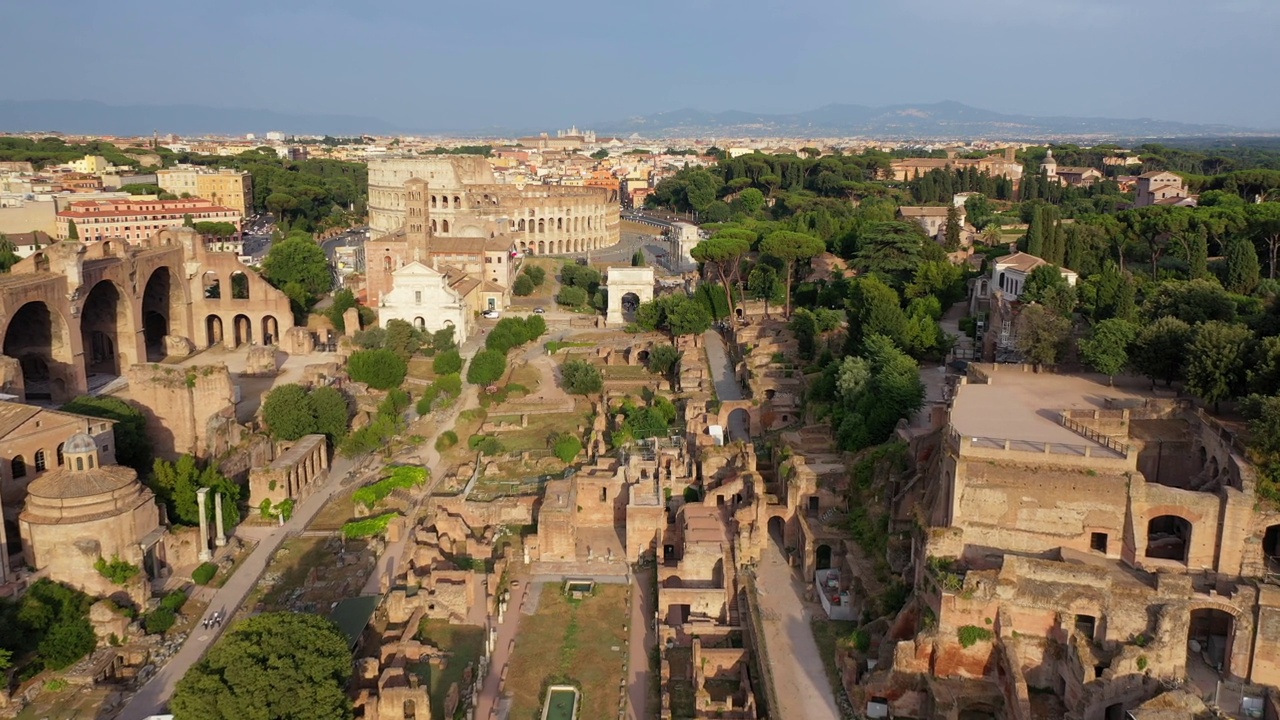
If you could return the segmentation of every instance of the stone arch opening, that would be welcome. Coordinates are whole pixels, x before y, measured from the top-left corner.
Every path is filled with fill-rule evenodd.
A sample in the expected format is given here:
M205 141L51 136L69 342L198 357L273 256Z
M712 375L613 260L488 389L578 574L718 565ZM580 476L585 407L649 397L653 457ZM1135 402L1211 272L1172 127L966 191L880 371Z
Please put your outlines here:
M1151 558L1173 560L1186 564L1188 555L1192 533L1191 523L1182 517L1171 515L1160 515L1148 521L1146 557Z
M65 443L59 443L56 448L55 455L56 453L56 462L57 466L64 466L64 449Z
M20 307L10 320L5 332L2 353L18 360L22 375L24 392L27 400L38 399L42 400L65 401L65 380L60 376L71 369L73 358L68 329L60 316L41 301L31 301Z
M223 325L221 317L217 315L209 315L205 321L207 342L206 347L210 348L223 342L224 336Z
M647 365L650 355L649 351L645 350L640 350L636 355L637 362L643 365Z
M520 219L517 226L517 230L521 232L526 232L526 222L524 219Z
M271 315L267 315L262 318L262 341L264 345L270 345L277 344L279 337L278 321Z
M1276 524L1268 527L1264 534L1262 546L1268 573L1280 573L1280 524Z
M414 700L410 699L403 700L402 711L402 716L407 720L416 720L416 704Z
M173 301L173 290L170 272L167 267L160 267L152 272L143 292L142 315L144 338L148 362L161 361L166 356L165 339L170 333L170 312Z
M545 241L539 240L537 246L537 254L541 255L546 253L546 248Z
M831 569L832 549L829 545L821 544L816 547L815 552L815 566L816 570Z
M460 197L455 195L453 198L453 209L461 209L461 201Z
M419 316L414 318L414 322L413 320L414 327L420 330L425 330L425 321L423 317Z
M1200 608L1191 611L1188 626L1187 651L1187 664L1189 669L1195 664L1199 663L1219 673L1228 668L1232 653L1235 630L1235 616L1221 609L1215 608Z
M449 220L441 220L440 228L440 232L446 234L450 232Z
M202 276L202 280L203 296L207 299L221 299L221 293L220 280L215 272L211 271L207 271Z
M104 280L94 285L85 299L81 316L81 337L87 375L120 375L122 366L129 364L131 345L135 341L129 303L123 301L120 291L113 282Z
M736 408L730 412L728 418L727 429L732 440L749 440L751 423L750 422L750 414L745 408Z
M774 516L769 518L767 524L768 534L780 547L784 544L785 530L785 521L779 516Z
M621 297L621 304L625 319L631 320L629 316L637 310L641 302L640 296L634 292L626 292Z
M250 299L249 281L247 275L241 271L234 271L231 276L231 298L238 300L246 300Z
M437 196L433 194L430 197L430 207L434 209L437 208Z
M235 346L238 347L244 344L251 344L253 341L253 330L251 321L246 315L236 315L233 321Z

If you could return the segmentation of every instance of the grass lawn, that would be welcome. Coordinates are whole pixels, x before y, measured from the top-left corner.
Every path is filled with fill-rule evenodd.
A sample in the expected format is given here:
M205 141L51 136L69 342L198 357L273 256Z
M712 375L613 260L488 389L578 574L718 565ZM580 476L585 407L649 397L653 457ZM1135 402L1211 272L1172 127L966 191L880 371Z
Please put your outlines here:
M552 678L573 680L582 686L580 718L608 718L617 716L619 686L623 678L626 633L619 619L627 616L628 585L597 584L594 595L577 602L566 598L557 583L543 586L537 614L522 618L507 679L507 690L513 697L511 720L535 720L541 717L542 708L539 697L545 681Z
M422 640L438 647L451 654L446 667L442 669L432 668L429 663L421 663L410 668L430 688L431 718L446 718L444 705L447 693L453 683L458 683L461 694L465 697L465 689L461 685L465 668L478 662L483 650L485 629L479 626L450 624L445 620L423 619L418 636ZM456 718L464 717L465 703L460 702Z
M408 368L407 377L428 382L434 381L436 377L433 367L434 359L420 355L416 355L408 361Z
M844 695L844 691L840 681L835 659L837 647L843 642L849 642L850 634L858 628L858 623L853 621L837 621L815 616L811 622L811 626L819 653L822 658L828 680L834 694L838 698Z
M280 579L272 586L261 581L249 595L247 607L260 611L286 610L295 609L294 604L306 605L309 611L328 613L330 604L359 592L372 569L373 559L364 541L350 541L346 543L347 564L338 569L338 554L325 548L328 537L296 537L285 541L267 566L265 575L275 574ZM314 569L319 577L317 582L308 584L306 580ZM254 602L261 603L262 608L254 608ZM303 588L301 594L293 592Z
M588 419L584 414L575 413L529 414L527 427L505 432L497 433L498 437L508 452L521 452L521 451L547 448L547 437L554 431L576 433L579 425L586 423ZM518 423L519 416L504 416L512 419Z
M310 530L339 530L345 522L355 517L355 507L352 497L356 488L353 487L330 499L320 510L306 528Z

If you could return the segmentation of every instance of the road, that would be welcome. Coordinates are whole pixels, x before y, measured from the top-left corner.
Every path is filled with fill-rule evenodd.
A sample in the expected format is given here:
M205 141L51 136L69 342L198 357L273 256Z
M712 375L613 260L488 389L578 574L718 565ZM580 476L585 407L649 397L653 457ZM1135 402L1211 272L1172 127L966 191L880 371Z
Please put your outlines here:
M762 631L775 684L775 691L783 707L775 709L775 716L782 718L805 718L809 720L839 720L839 715L812 630L801 587L783 558L776 542L770 541L757 574L758 599L763 617ZM716 331L710 329L703 336L717 396L722 402L745 399L736 379L722 339ZM748 439L748 429L742 424L742 413L730 417L729 439Z
M628 720L645 720L657 716L656 709L652 710L648 707L650 688L653 682L650 661L651 650L656 647L654 593L651 589L656 581L656 569L651 567L639 571L633 577L631 583L631 607L628 648Z
M297 506L291 519L262 539L222 588L217 590L200 620L194 627L199 628L204 619L219 611L225 612L227 617L232 617L264 571L271 556L290 533L302 531L320 509L338 489L342 481L355 466L351 461L335 456L323 485ZM135 694L117 716L117 720L142 720L163 710L172 695L178 681L203 655L216 641L229 623L206 630L194 629L177 653Z

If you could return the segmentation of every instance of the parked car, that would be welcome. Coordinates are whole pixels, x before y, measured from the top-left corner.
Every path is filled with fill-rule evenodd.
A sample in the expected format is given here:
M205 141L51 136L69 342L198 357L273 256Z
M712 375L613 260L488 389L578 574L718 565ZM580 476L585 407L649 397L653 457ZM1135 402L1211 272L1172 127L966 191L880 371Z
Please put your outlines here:
M483 317L487 319L496 319L500 317L500 312L497 310L488 310L483 313Z
M538 314L540 315L545 314L545 310L543 307L539 306L534 309L534 314Z

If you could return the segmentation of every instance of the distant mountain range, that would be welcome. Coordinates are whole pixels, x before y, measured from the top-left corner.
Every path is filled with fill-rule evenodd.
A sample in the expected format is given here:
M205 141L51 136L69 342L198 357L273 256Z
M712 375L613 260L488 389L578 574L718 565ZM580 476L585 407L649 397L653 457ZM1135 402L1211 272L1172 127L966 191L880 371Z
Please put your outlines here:
M65 133L129 136L150 135L153 131L189 136L262 134L275 130L297 135L326 134L337 136L411 134L406 130L377 118L350 115L296 114L257 109L221 108L193 105L110 105L94 101L24 101L0 100L0 130L11 132L55 131Z
M604 135L678 136L831 137L862 136L882 138L960 138L1023 139L1049 137L1103 137L1126 138L1258 134L1261 130L1220 125L1195 124L1151 119L1128 119L1010 115L976 108L954 101L936 103L874 107L846 104L831 104L806 112L787 114L761 114L738 111L711 112L683 109L598 124L593 129Z
M684 109L597 123L591 128L603 136L682 137L841 137L860 136L893 139L968 138L1008 139L1069 138L1118 138L1254 135L1271 133L1261 129L1156 120L1008 115L947 101L937 103L875 107L833 103L810 111L787 114L764 114L739 111L708 112ZM288 113L257 109L219 108L194 105L110 105L93 101L24 101L0 100L0 131L21 132L55 131L73 134L145 135L155 131L188 136L262 134L273 129L295 135L326 134L337 136L431 134L466 136L511 137L537 132L531 128L491 127L467 129L398 126L378 118L352 115Z

